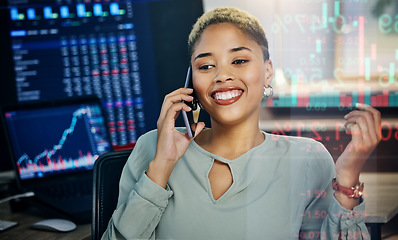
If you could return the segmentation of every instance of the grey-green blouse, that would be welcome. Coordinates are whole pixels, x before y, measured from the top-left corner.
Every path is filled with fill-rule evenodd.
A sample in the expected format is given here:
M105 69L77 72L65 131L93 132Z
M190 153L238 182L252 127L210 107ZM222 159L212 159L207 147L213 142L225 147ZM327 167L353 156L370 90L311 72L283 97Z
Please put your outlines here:
M149 164L155 155L157 132L156 129L140 137L123 171L120 182L120 190L118 203L102 239L198 239L202 240L219 239L370 239L364 220L365 206L363 202L351 211L341 207L334 197L331 183L335 174L334 161L322 144L311 139L274 135L264 132L266 141L234 160L229 160L206 151L193 141L182 158L177 163L165 189L152 182L145 174ZM208 177L209 172L215 159L228 164L232 172L233 183L226 193L216 200L213 198Z

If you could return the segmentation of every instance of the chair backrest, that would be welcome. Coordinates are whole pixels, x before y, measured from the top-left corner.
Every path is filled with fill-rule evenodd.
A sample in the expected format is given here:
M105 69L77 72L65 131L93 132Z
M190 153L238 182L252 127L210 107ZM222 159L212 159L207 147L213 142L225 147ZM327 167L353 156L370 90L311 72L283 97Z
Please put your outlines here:
M122 170L132 150L125 150L123 151L119 151L102 154L95 162L93 170L93 206L92 225L91 229L92 235L92 239L96 240L101 238L102 235L106 229L109 221L116 207L118 199L119 189L119 182Z

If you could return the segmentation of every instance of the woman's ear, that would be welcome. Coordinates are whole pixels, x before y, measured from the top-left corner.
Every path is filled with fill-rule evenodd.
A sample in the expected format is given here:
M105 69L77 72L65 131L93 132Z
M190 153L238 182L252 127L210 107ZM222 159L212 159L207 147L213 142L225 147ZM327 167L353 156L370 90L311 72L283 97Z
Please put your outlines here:
M265 64L265 85L263 86L267 86L271 85L271 83L273 76L273 65L271 60L269 59L267 60L266 60L264 64Z

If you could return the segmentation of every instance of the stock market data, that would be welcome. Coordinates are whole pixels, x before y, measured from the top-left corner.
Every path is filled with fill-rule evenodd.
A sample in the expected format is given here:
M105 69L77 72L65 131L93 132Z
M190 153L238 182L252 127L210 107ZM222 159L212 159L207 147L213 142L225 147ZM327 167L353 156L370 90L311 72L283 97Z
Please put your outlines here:
M292 135L312 138L323 143L335 160L340 156L351 139L351 135L346 133L344 115L356 109L356 103L363 103L373 106L381 112L382 118L381 129L382 137L381 142L364 169L368 171L388 171L398 168L397 160L398 127L398 2L378 0L282 0L266 1L249 0L238 6L255 15L264 27L269 43L270 58L273 64L274 78L271 83L274 90L274 97L264 99L259 126L265 131L279 135ZM207 6L216 7L211 1L207 1ZM316 151L321 149L306 149L310 151Z
M274 85L276 96L267 100L263 105L270 107L303 107L314 108L339 107L343 108L355 106L355 103L363 103L377 107L398 107L398 77L397 73L398 51L398 1L342 0L311 0L289 1L283 0L274 2L274 11L265 23L270 25L268 34L272 40L271 45L271 58L276 69L276 75Z
M20 173L21 179L37 178L42 176L87 169L91 169L100 154L110 151L111 147L107 135L104 121L100 106L96 105L83 105L81 106L64 106L55 108L51 108L19 110L6 112L6 122L8 126L16 161L16 166Z
M156 91L151 49L150 22L146 5L129 1L79 1L62 0L58 1L30 2L11 1L9 10L10 16L10 32L15 72L17 101L28 101L66 98L90 95L95 95L102 99L108 122L108 127L113 146L133 145L136 141L137 137L148 130L145 107L152 104L144 101L143 85L149 86Z

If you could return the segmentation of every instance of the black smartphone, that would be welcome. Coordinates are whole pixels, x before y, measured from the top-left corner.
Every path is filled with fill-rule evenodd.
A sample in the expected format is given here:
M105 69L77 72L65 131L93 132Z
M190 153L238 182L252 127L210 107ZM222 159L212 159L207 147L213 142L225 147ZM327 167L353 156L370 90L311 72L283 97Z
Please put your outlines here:
M182 109L182 114L187 131L190 138L194 138L195 133L192 129L192 125L197 122L199 112L198 105L198 101L195 95L195 91L190 95L194 97L194 100L190 102L186 102L186 103L190 108L191 106L192 111L187 112L183 110ZM192 76L192 72L191 67L189 67L187 73L184 88L192 88L193 90ZM196 116L193 115L195 114Z

